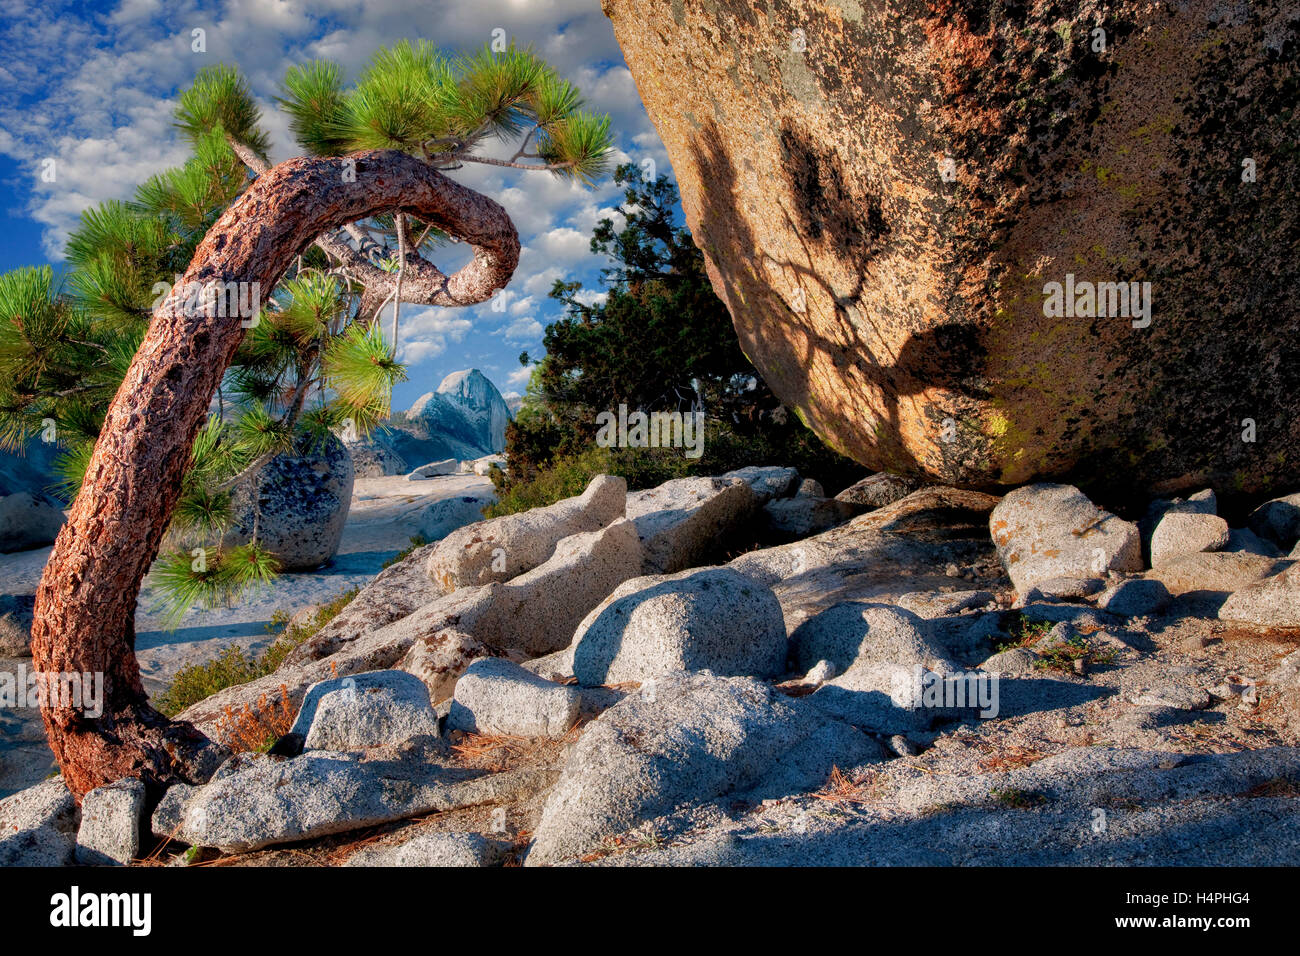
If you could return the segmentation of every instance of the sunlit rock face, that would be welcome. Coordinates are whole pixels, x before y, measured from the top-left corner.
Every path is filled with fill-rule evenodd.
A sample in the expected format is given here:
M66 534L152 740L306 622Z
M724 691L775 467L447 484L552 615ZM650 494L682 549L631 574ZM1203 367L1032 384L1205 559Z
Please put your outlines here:
M1300 325L1299 82L1300 17L1283 2L966 2L902 0L603 0L630 69L672 160L688 221L748 354L771 385L827 442L868 466L984 489L1042 478L1069 479L1102 500L1212 486L1229 495L1300 486L1300 426L1291 408L1300 380Z

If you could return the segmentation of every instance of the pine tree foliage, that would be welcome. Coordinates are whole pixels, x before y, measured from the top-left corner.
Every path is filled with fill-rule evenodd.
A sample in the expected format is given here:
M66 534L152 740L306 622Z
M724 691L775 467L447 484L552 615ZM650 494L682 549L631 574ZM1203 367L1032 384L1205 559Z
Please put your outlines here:
M18 269L0 276L0 448L21 449L34 435L55 433L60 448L53 491L68 501L77 494L107 410L146 332L152 314L187 268L203 236L267 163L271 143L250 86L234 67L221 65L201 69L179 98L174 122L192 149L184 165L149 176L129 201L106 201L86 211L65 246L69 271L58 285L50 267ZM399 231L408 266L435 251L448 237L412 215L392 210L349 226L344 249L321 242L304 253L265 299L224 378L212 413L194 443L181 494L153 578L175 623L191 606L216 606L274 579L277 562L255 541L229 542L233 491L276 454L317 447L341 429L364 435L389 416L392 387L406 376L375 315L363 312L367 289L358 262L380 265L387 276L400 270ZM304 62L286 71L276 103L286 113L292 138L308 156L338 156L366 149L398 149L449 173L472 162L546 172L589 184L605 172L610 152L609 118L585 112L578 90L530 51L514 47L451 56L426 41L402 42L378 51L351 86L339 65L323 61Z

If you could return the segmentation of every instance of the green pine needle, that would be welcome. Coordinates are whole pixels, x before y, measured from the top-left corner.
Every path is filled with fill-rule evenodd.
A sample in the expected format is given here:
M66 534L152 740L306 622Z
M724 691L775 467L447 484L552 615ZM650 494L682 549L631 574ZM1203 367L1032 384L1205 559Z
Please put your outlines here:
M200 70L191 86L181 94L179 104L175 112L176 125L194 142L217 129L227 133L265 159L270 145L269 136L259 128L260 114L247 83L233 66L218 64Z
M395 360L390 346L384 337L378 322L367 325L356 322L327 344L322 366L327 386L333 389L343 403L357 410L363 410L378 404L388 408L393 386L406 379L405 368Z
M346 99L342 89L341 68L335 63L317 60L288 68L282 86L282 96L276 100L290 116L289 126L295 141L309 153L318 156L337 156L346 152L349 145L347 126Z

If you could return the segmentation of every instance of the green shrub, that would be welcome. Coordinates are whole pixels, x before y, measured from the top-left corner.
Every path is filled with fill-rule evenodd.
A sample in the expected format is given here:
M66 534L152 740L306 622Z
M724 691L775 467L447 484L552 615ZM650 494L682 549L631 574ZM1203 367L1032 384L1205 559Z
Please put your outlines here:
M228 687L250 682L263 674L256 659L252 658L240 646L232 646L227 648L216 657L204 663L188 665L177 673L172 683L155 701L156 708L167 716L172 717L187 707Z
M274 672L283 662L287 655L336 617L357 594L357 588L339 594L305 621L290 626L288 614L277 610L266 630L279 635L260 656L251 656L239 646L228 647L210 661L186 666L177 673L170 686L155 699L154 706L163 714L170 717L226 688L247 683Z
M383 562L381 568L386 569L400 562L408 557L415 551L429 543L421 533L410 537L410 544L396 555Z
M485 518L494 518L548 505L565 498L580 494L594 476L610 472L612 457L607 449L595 448L579 456L562 459L543 469L530 479L506 485L499 469L493 470L492 477L498 488L498 501L484 508L482 512Z
M866 470L829 450L809 432L803 431L808 440L782 432L742 432L721 421L706 420L703 453L699 458L688 458L680 448L606 448L589 444L584 451L560 457L522 477L515 478L494 468L492 476L499 500L482 511L485 517L492 518L545 506L581 493L596 474L611 474L625 478L631 491L650 488L676 478L717 475L746 466L794 466L802 477L816 477L832 494L862 477Z

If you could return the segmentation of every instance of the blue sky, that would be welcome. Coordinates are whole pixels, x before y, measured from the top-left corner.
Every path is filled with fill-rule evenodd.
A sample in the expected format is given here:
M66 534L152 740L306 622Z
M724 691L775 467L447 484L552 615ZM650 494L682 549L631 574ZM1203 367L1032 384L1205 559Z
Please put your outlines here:
M176 97L202 67L224 61L239 66L263 109L263 126L273 138L272 161L281 161L299 152L273 99L288 65L315 58L335 60L353 79L375 50L403 38L432 40L449 51L481 48L497 29L533 48L580 88L590 109L612 115L618 162L653 160L657 171L672 174L665 151L646 114L598 0L228 0L129 0L99 4L0 0L0 268L61 262L63 243L83 209L109 198L126 199L148 175L183 162L189 152L171 124ZM507 290L505 312L494 312L488 304L466 309L402 308L399 357L408 365L410 380L395 389L394 408L404 408L454 370L477 366L506 394L522 391L527 375L517 362L520 351L540 355L543 328L559 312L546 296L555 278L578 279L595 289L602 260L589 254L589 232L599 219L611 215L620 193L608 179L590 190L544 174L475 166L451 174L506 206L517 226L523 247L519 269ZM56 182L42 182L43 160L55 159ZM206 52L192 51L195 29L203 29ZM448 269L459 265L454 252L434 258Z

